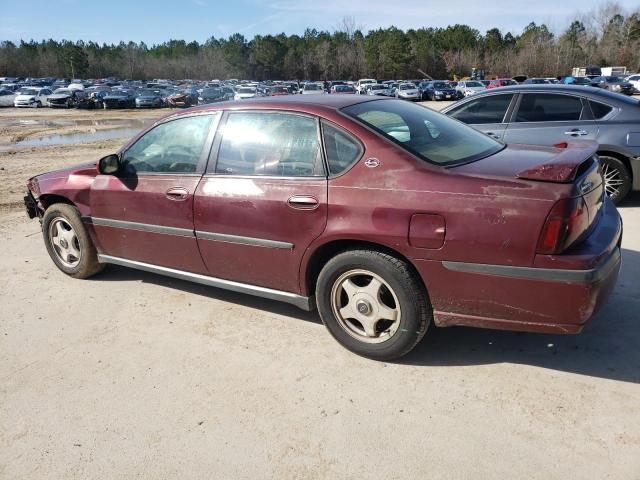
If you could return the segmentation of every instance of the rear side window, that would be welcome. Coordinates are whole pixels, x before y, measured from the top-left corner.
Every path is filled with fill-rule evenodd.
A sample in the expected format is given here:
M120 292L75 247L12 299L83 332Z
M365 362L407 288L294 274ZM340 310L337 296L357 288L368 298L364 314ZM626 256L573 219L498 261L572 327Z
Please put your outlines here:
M516 118L516 122L539 122L562 121L576 121L580 119L582 110L582 103L580 98L566 95L550 94L523 94Z
M359 142L348 133L323 121L322 126L326 155L330 175L338 175L342 173L363 155L363 148Z
M590 106L593 113L594 119L600 119L604 117L611 112L613 108L611 106L598 102L593 101L589 101Z
M468 124L485 124L502 123L514 94L505 94L503 95L493 95L472 100L454 109L447 113L451 117Z
M215 171L219 174L301 177L306 176L324 176L324 171L318 129L317 119L297 114L246 112L230 113L223 130Z

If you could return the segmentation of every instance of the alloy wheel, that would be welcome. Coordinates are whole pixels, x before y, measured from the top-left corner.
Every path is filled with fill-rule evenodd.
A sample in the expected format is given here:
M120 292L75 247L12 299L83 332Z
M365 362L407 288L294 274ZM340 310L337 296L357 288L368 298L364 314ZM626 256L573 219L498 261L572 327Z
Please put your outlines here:
M401 318L401 310L398 298L389 284L380 276L367 270L358 269L345 272L333 284L331 295L331 303L333 312L340 326L351 336L360 341L368 343L381 343L387 341L397 332Z
M622 178L622 174L620 170L611 165L604 163L602 166L602 172L604 180L606 194L610 197L617 198L620 194L620 189L624 183L624 179Z
M65 267L74 268L79 264L81 257L81 250L78 238L73 228L65 218L61 217L56 217L50 222L48 232L48 238L53 250L60 261Z

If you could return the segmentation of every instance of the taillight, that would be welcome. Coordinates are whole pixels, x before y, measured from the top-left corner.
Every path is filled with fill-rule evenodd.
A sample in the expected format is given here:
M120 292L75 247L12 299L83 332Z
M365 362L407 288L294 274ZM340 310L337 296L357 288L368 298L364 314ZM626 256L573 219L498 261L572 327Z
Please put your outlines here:
M565 250L578 240L589 229L589 215L586 204L583 197L570 198L563 199L556 202L547 217L540 236L537 247L537 253L542 254L558 254Z

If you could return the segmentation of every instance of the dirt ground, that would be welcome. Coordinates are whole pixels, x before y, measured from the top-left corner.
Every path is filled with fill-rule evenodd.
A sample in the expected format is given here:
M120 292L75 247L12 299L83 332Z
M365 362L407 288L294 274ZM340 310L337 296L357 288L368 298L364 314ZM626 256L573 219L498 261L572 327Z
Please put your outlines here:
M333 340L315 315L290 306L113 266L89 281L74 280L58 272L47 255L38 224L15 207L29 175L98 157L116 149L124 139L73 146L14 148L0 153L0 176L5 192L0 220L0 280L0 479L293 479L625 479L640 479L640 283L640 195L635 195L620 208L625 224L622 275L609 302L582 334L573 336L529 334L463 328L431 329L417 349L399 363L372 362L349 353ZM30 115L71 115L75 112L22 111L0 110L0 121L14 115L33 120ZM140 112L76 112L80 115L163 115L161 111ZM16 134L43 135L3 126L0 144Z

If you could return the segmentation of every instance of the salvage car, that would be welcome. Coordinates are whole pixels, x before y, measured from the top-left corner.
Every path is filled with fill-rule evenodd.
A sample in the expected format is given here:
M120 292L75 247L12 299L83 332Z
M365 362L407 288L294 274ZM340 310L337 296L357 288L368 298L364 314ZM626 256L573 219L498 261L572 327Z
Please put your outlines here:
M519 85L477 94L443 109L444 113L506 143L523 143L535 145L563 145L578 138L598 141L597 153L604 173L606 192L616 204L623 200L631 190L640 190L640 104L638 100L597 88L566 85Z
M0 88L0 107L13 107L14 101L16 95L14 91L9 89Z
M406 82L404 83L400 83L395 91L395 96L397 99L413 101L420 101L421 97L419 89L412 83Z
M136 108L136 94L134 90L118 89L117 90L113 90L103 97L102 102L104 109L132 108Z
M85 91L78 89L59 88L54 90L52 94L48 96L48 105L52 108L72 108L77 106L86 96Z
M303 85L301 93L304 95L311 95L324 94L326 93L324 89L320 84L311 82L308 82Z
M166 102L169 107L177 107L184 108L193 106L198 104L198 93L193 89L184 89L170 95L166 97Z
M137 95L135 98L135 108L159 108L163 106L163 96L161 91L157 89L143 89L137 93Z
M234 95L234 100L243 100L250 99L256 97L260 95L255 87L238 86Z
M430 81L421 83L421 96L422 100L429 100L433 101L446 100L455 100L463 96L462 92L458 91L447 82L445 81Z
M616 76L599 76L592 79L591 82L593 86L605 89L613 92L620 93L626 95L633 95L635 90L633 84L625 81L621 78Z
M487 89L491 89L503 87L508 86L514 86L519 84L515 81L515 80L507 78L503 78L499 79L491 80L487 86L486 87Z
M22 87L17 93L14 100L14 107L26 107L39 108L48 105L48 96L52 94L52 92L49 88L27 87Z
M99 273L106 264L115 264L290 303L307 310L316 308L329 331L341 345L361 355L381 360L395 359L411 351L432 325L459 325L539 332L578 333L606 300L615 285L620 263L621 218L605 193L594 142L583 142L563 148L507 145L428 108L395 99L366 96L330 95L305 97L295 96L214 104L169 115L136 136L116 153L70 169L35 176L29 180L25 204L29 217L40 219L46 248L56 267L73 278L87 278Z

